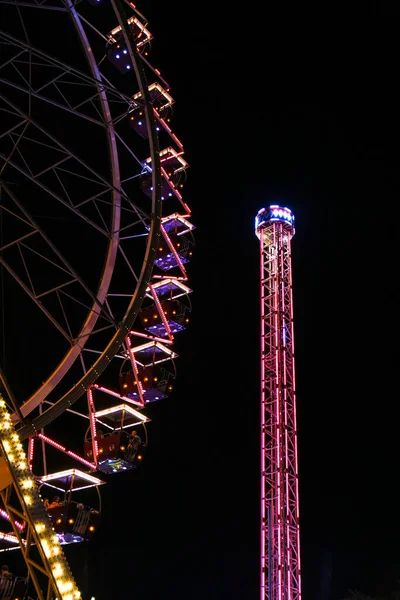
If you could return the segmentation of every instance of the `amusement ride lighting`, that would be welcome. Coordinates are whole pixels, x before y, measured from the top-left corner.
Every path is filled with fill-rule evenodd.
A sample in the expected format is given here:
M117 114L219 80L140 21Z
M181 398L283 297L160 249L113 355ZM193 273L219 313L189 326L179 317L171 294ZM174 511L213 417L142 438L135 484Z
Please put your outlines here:
M20 489L24 490L22 500L24 511L30 516L35 532L34 536L36 544L40 545L46 558L53 577L53 583L56 588L56 593L60 596L60 600L77 600L81 598L81 594L77 587L63 553L57 536L52 528L43 504L36 484L31 473L28 469L27 459L21 442L11 422L11 416L7 410L6 404L0 394L0 446L14 480ZM35 508L34 512L29 512L29 506Z
M136 25L141 31L141 35L142 33L146 38L136 44L138 48L144 44L152 39L152 35L136 17L132 17L127 20L128 25ZM116 42L114 36L121 32L122 30L121 26L119 25L111 31L108 35L109 41Z
M46 475L43 475L39 480L44 483L65 477L73 476L82 479L95 486L103 484L104 482L97 478L87 473L81 471L77 469L68 469L66 470Z
M129 406L125 404L120 404L122 405L115 406L96 412L95 415L96 418L102 417L114 414L118 412L123 411L137 418L139 421L144 423L149 421L150 419L136 410Z

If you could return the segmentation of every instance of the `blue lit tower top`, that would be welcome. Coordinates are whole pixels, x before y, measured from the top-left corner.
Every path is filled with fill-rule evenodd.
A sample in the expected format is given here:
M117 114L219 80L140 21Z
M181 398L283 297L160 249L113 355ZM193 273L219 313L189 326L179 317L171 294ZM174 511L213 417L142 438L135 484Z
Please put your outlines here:
M255 231L258 238L260 238L260 231L269 225L275 222L282 223L291 234L294 235L294 216L290 209L276 205L270 205L269 207L260 209L257 214L255 220Z

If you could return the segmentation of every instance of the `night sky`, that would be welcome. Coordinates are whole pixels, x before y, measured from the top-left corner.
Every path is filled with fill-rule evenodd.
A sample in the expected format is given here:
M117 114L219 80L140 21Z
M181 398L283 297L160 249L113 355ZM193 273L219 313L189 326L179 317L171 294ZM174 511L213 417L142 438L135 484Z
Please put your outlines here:
M360 589L371 595L388 594L400 577L398 497L399 461L397 353L398 305L398 167L399 163L398 24L393 10L365 8L355 21L318 14L315 25L304 14L298 22L290 14L278 16L250 3L238 10L189 5L181 0L174 3L140 3L153 34L152 59L169 81L174 99L174 128L184 144L189 165L186 198L193 209L196 246L189 272L193 307L191 328L178 338L177 384L170 398L152 406L148 453L140 470L107 478L103 494L104 523L88 547L66 549L79 582L97 600L203 600L255 600L259 594L259 508L260 504L259 449L259 247L254 232L254 216L263 205L282 202L296 215L296 233L292 244L294 287L303 590L305 600L343 600L348 589Z

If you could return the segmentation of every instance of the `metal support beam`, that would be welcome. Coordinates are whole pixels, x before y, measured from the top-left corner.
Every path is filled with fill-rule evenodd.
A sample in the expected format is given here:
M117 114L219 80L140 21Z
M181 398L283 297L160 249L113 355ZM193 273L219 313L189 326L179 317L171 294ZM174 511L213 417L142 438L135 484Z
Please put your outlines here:
M79 600L81 596L73 577L59 541L54 531L44 506L35 480L29 470L28 462L19 437L13 425L4 400L0 394L0 451L11 476L12 484L0 491L0 496L6 510L10 517L10 522L21 549L32 582L39 600ZM26 524L26 535L25 540L15 522L23 520ZM32 551L36 549L35 556Z

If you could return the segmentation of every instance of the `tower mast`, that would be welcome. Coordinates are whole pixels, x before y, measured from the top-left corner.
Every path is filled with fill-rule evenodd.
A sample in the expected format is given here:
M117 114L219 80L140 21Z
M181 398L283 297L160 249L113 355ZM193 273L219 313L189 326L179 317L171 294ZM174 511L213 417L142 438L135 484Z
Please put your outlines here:
M294 350L292 286L291 241L294 234L294 217L290 210L276 205L259 210L256 219L256 234L260 241L261 277L261 600L301 600L298 480L297 437Z

